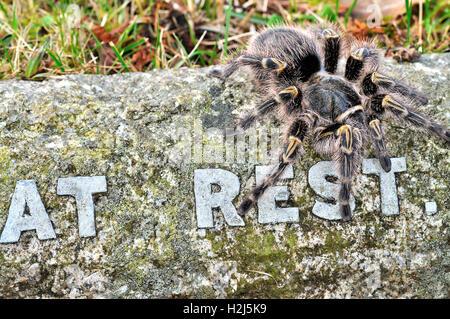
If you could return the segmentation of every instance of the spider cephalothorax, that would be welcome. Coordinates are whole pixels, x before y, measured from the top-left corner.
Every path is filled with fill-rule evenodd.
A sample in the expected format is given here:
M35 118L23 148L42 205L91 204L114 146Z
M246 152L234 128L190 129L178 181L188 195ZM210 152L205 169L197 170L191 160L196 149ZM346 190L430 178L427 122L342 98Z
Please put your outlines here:
M410 108L426 104L428 100L423 94L383 74L380 66L378 53L374 44L367 41L357 40L347 35L341 36L341 32L334 26L316 27L306 31L292 25L264 30L252 38L247 49L236 56L222 69L212 70L213 75L222 78L229 77L239 66L246 66L252 71L265 98L254 110L239 120L233 130L238 131L246 130L257 120L270 113L278 112L286 124L285 143L284 149L275 168L262 184L256 186L240 206L238 211L242 216L255 204L267 188L276 182L285 168L294 160L306 137L310 135L318 151L332 156L338 166L340 187L339 202L342 219L346 221L351 219L351 210L349 204L352 176L360 165L362 148L367 141L372 140L384 171L391 171L391 162L384 145L382 123L385 117L389 115L450 142L450 131ZM336 74L341 56L345 58L345 70L343 75Z

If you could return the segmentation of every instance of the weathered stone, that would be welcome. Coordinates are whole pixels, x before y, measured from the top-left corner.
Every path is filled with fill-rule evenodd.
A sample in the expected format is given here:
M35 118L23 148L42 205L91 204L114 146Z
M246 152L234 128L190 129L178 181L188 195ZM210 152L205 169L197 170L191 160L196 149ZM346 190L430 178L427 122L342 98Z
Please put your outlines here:
M320 199L307 184L308 170L317 162L330 159L318 155L308 144L300 161L294 164L294 179L283 181L291 195L287 207L299 207L299 223L259 224L254 208L244 217L245 227L229 227L220 211L214 211L214 229L197 229L193 180L195 169L218 168L230 171L240 177L241 191L234 204L238 205L254 183L255 165L267 165L266 157L251 149L247 155L244 136L236 136L238 153L219 151L224 139L216 133L230 124L232 117L254 107L255 88L245 72L237 73L225 82L209 77L206 69L180 69L107 76L95 75L75 75L52 78L43 82L11 80L0 82L0 231L4 228L16 183L21 180L34 180L56 234L56 239L38 240L35 230L23 232L18 243L0 244L0 297L136 297L292 297L297 298L358 297L449 298L449 275L448 223L450 202L448 193L450 161L448 147L441 141L417 132L393 121L388 121L387 146L391 157L406 157L407 170L396 174L400 215L388 216L381 213L379 177L361 174L355 178L353 192L356 202L353 221L349 223L322 220L311 213L315 200ZM449 73L450 57L449 53L425 55L416 64L400 64L387 60L386 70L394 76L420 88L430 97L430 103L421 110L448 126L450 116ZM57 195L57 179L80 176L106 176L108 192L94 196L97 237L79 238L76 201L74 197ZM269 128L274 137L279 122L267 121L258 126L256 132ZM424 214L424 202L437 202L437 214ZM374 158L375 154L371 145L364 153L365 158ZM270 149L276 150L277 139L271 138ZM203 146L213 151L203 156L201 152Z

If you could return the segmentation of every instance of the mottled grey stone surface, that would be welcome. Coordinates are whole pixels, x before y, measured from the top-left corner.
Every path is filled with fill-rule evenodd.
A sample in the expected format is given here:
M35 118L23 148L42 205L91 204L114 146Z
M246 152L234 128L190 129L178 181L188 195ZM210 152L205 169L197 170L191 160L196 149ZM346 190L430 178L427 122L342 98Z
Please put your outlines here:
M56 239L40 241L34 231L23 232L18 243L0 244L0 297L121 297L125 298L180 297L263 297L322 298L326 297L425 298L448 298L450 255L448 240L450 158L448 148L444 143L390 121L387 133L387 146L392 157L406 157L407 171L396 175L400 215L388 216L381 213L378 176L361 174L355 178L353 190L356 202L353 221L349 223L326 221L313 215L311 211L317 196L307 184L308 169L318 162L329 159L317 155L311 147L306 146L302 161L294 164L294 178L285 182L292 197L285 207L299 207L300 223L259 224L254 208L244 219L245 227L229 227L220 212L215 212L215 229L197 229L193 184L195 168L222 168L240 176L241 192L234 204L238 204L254 182L254 165L267 165L255 154L249 154L250 162L216 163L208 157L207 163L202 163L198 145L190 147L198 137L198 126L192 136L179 137L177 129L199 123L205 128L223 129L235 115L251 107L255 89L245 72L236 74L227 82L208 77L206 69L181 69L108 76L73 75L50 79L44 82L0 81L0 229L3 230L16 183L20 180L34 180L56 233ZM450 54L425 55L415 64L399 64L389 61L386 68L391 74L423 90L430 98L430 103L421 110L448 126L450 117L449 77ZM74 197L57 195L57 179L77 176L106 176L108 193L94 195L97 237L79 238L76 204ZM214 135L205 134L200 145L217 150ZM432 215L425 214L424 205L429 201L437 202L437 212ZM276 122L263 122L258 129L277 126ZM369 147L364 154L366 158L374 157L373 147ZM179 161L191 155L191 160Z

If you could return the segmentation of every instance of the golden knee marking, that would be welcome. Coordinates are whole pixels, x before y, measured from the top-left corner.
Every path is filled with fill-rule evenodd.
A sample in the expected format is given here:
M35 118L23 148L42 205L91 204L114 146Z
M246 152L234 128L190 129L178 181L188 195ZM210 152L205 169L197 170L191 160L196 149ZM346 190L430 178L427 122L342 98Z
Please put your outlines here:
M353 139L351 127L348 125L343 125L337 130L338 135L345 139L345 143L341 143L341 151L347 154L352 154L352 149Z
M292 155L298 146L301 142L298 138L294 136L290 136L289 139L289 143L284 154L283 153L283 158L285 161L285 157L290 159Z
M277 96L274 97L274 100L279 104L283 103L282 102L281 98L277 95Z
M314 75L313 76L310 81L313 83L318 83L322 80L323 76L316 74Z
M276 69L277 74L279 74L287 67L287 63L285 62L281 62L277 60L275 60L278 65L279 63L279 67L280 68Z
M290 136L289 139L291 142L296 142L297 144L296 146L301 143L301 141L298 137L294 136Z
M380 121L377 119L376 119L369 122L369 126L372 128L372 132L375 133L375 136L374 136L376 140L381 140L382 138L382 133L380 125Z
M407 109L398 102L391 97L390 95L387 95L383 98L382 103L382 107L384 108L389 107L391 108L402 112L402 116L406 117L409 113Z
M308 117L309 120L314 121L314 116L312 114L308 113L306 113L305 116Z
M275 69L279 75L279 73L280 73L286 68L287 64L288 63L282 62L274 58L264 58L261 62L262 65L264 69L271 68L268 65L269 60L279 66Z
M333 132L329 132L321 133L322 132L327 129L326 128L325 126L320 126L315 129L315 131L316 137L318 133L318 139L320 139L326 136L333 134Z
M360 48L351 53L351 57L357 60L362 61L363 61L366 56L367 56L368 52L367 48Z
M267 69L268 68L267 64L268 60L266 57L265 59L263 59L261 63L263 67L263 68Z
M363 106L361 105L357 105L347 110L341 114L336 118L336 121L341 122L347 118L349 116L354 113L359 111L363 111Z
M334 132L333 132L329 131L331 132L326 132L319 135L318 139L321 139L334 134Z
M295 99L297 97L298 93L298 91L296 87L295 86L291 86L286 89L282 91L278 94L278 96L282 94L291 94L293 99Z
M384 75L377 72L373 72L375 73L372 73L371 78L372 83L377 84L395 84L394 80Z
M325 39L334 38L339 38L339 36L334 30L330 29L324 29L322 33L325 38Z
M287 157L284 153L283 155L283 162L286 163L291 163L292 162L292 158Z

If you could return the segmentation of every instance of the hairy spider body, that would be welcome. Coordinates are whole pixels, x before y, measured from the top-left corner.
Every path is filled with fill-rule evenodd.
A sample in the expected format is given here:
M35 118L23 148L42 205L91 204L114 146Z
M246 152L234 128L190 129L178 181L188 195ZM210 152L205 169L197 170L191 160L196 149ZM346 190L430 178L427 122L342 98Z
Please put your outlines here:
M338 168L340 185L339 202L342 220L347 221L351 219L351 211L349 203L352 178L360 165L362 157L361 152L364 145L371 140L375 147L381 165L386 172L391 170L391 162L384 143L382 121L388 115L406 122L413 127L423 130L450 142L450 131L432 121L427 117L410 108L426 104L428 100L423 94L383 74L379 62L378 51L373 43L355 39L351 36L341 36L341 32L332 25L303 30L294 26L289 26L267 29L252 38L247 49L236 56L223 69L214 69L211 74L220 78L226 78L240 67L248 67L257 80L260 90L266 99L252 111L237 121L233 133L245 130L266 115L277 112L286 123L285 144L277 165L263 183L255 187L239 207L238 213L243 216L258 200L267 188L276 182L285 168L296 158L308 135L310 135L317 151L332 156ZM336 74L340 57L346 58L344 75Z

